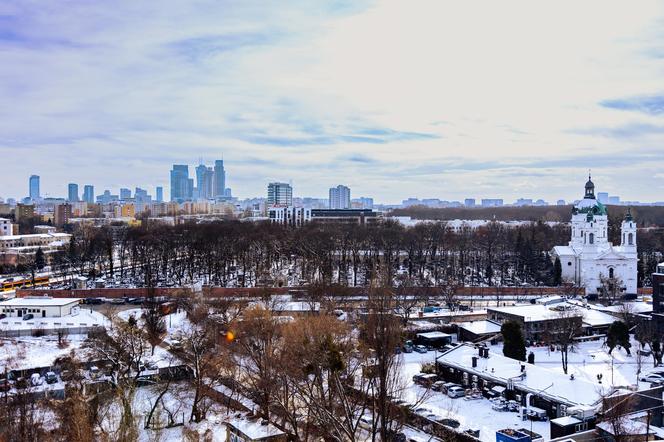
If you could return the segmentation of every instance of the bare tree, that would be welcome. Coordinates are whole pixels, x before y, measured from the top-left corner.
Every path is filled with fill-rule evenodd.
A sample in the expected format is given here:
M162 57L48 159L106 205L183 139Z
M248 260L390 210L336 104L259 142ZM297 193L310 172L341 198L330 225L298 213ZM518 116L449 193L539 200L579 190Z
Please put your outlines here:
M574 348L575 343L574 339L581 331L583 316L583 312L577 308L566 306L561 306L556 309L555 321L550 321L550 327L548 331L548 336L549 342L557 346L561 353L561 362L564 373L567 374L568 368L568 354L570 350Z

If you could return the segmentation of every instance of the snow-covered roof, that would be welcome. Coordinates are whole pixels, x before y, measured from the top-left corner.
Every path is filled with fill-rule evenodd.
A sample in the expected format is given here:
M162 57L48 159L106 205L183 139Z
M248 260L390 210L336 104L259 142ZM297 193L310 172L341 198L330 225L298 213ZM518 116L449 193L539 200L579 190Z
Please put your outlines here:
M635 314L652 312L653 308L652 304L640 301L636 301L634 302L624 302L626 303L606 307L602 306L594 306L596 309L607 312L616 313L627 312Z
M12 307L35 306L41 306L54 307L67 305L80 302L80 298L61 298L39 297L25 297L23 298L15 298L0 303L0 306L5 307L9 306Z
M238 419L234 419L227 422L228 425L238 430L251 439L259 439L277 436L287 434L270 424L263 425L261 420Z
M498 333L501 329L500 325L490 321L486 320L480 320L476 321L462 322L457 324L459 328L467 330L476 335L492 333Z
M438 331L434 331L432 332L428 332L418 333L417 336L420 337L427 339L434 339L447 338L451 336L450 334L445 333Z
M560 426L566 426L575 425L581 423L582 421L572 416L563 416L563 417L552 419L551 422Z
M536 365L527 364L490 351L489 358L478 357L477 362L477 367L472 368L472 358L479 356L478 348L471 344L462 344L444 353L438 357L438 361L445 364L507 386L511 382L520 389L554 401L569 404L594 405L601 399L602 395L611 391L611 387L606 384L601 384L579 379L573 379L569 376L553 370ZM525 364L525 369L523 373L520 368ZM521 379L522 373L526 375Z
M583 323L593 327L607 326L611 324L616 321L615 317L611 315L598 310L592 309L586 309L583 313Z
M553 306L536 304L527 304L525 305L521 305L505 307L489 307L488 312L495 311L503 313L522 317L525 322L532 322L559 318L559 312L554 309L561 304L557 304ZM582 316L583 312L577 308L578 316Z
M568 246L555 246L553 249L554 253L558 256L575 256L576 254L572 247Z

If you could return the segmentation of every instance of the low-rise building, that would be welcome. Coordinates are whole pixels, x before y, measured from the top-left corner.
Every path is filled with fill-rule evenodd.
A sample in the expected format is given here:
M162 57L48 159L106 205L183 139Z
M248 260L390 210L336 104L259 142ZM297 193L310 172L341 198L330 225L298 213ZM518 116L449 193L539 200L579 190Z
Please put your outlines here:
M226 423L227 431L227 435L226 442L286 442L288 439L288 435L268 422L257 419L250 420L248 419L236 419Z
M51 317L60 317L77 314L80 309L80 298L55 298L43 296L45 297L36 297L14 298L0 303L0 313L4 314L8 317L22 317L28 314L32 314L36 317L40 317L44 318Z

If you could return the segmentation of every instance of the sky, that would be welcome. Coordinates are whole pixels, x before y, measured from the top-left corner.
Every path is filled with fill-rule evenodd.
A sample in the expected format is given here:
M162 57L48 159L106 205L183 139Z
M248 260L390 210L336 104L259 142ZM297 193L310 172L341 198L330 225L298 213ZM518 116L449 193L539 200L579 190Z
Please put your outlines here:
M173 163L190 164L190 176L201 158L209 165L223 156L229 185L238 197L264 196L269 181L292 181L295 195L326 197L328 188L342 183L351 187L352 197L371 196L378 202L397 203L408 197L460 200L467 197L580 199L589 169L598 190L620 195L623 200L664 201L664 1L504 1L496 2L428 0L365 0L260 2L251 0L161 0L157 2L82 0L3 0L0 4L0 197L25 197L30 174L41 175L42 195L65 196L67 183L94 184L96 195L107 189L164 186L166 197L169 193L169 171Z

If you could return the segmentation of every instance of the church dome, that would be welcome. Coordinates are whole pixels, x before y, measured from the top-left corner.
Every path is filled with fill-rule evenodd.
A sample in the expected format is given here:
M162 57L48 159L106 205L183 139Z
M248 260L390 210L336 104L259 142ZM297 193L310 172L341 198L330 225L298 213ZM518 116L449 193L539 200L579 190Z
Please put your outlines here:
M573 214L583 213L595 215L607 215L606 207L595 198L594 191L594 184L591 179L590 174L585 185L585 193L584 197L572 210Z

